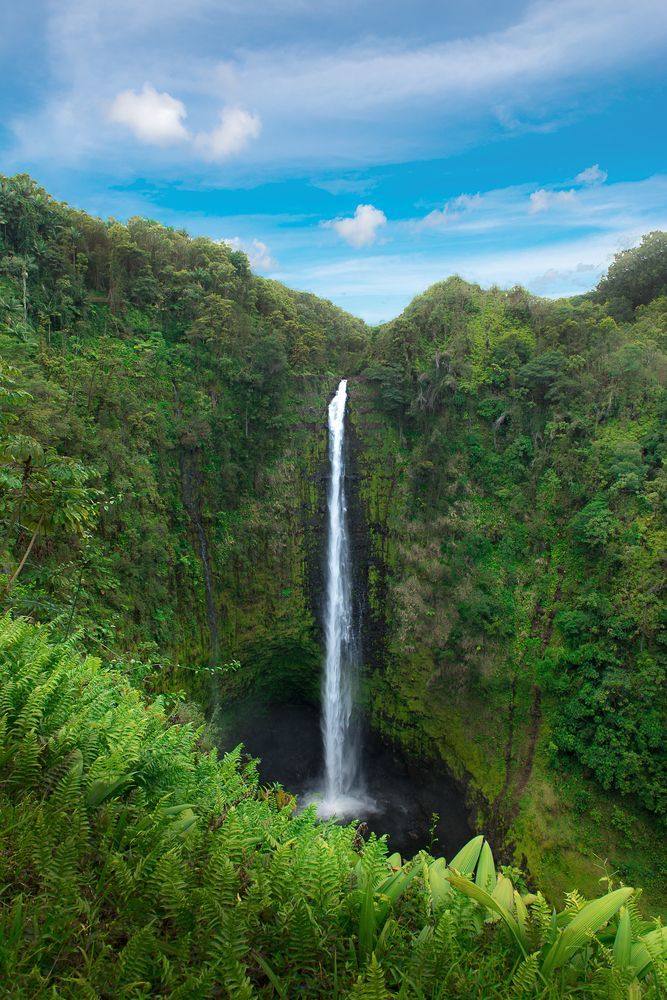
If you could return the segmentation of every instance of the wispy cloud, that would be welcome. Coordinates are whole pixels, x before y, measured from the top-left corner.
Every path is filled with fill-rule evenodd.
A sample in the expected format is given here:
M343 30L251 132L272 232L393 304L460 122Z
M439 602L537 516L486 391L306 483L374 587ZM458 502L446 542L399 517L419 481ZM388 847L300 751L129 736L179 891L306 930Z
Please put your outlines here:
M555 209L577 208L580 204L581 200L576 189L549 189L541 188L531 193L529 200L529 213L535 214ZM605 183L608 175L606 171L602 170L597 163L579 172L574 179L575 183L585 188L596 187Z
M597 280L605 269L611 258L611 254L606 254L602 260L585 263L579 261L576 265L560 269L552 267L542 274L532 276L530 280L530 289L536 294L546 296L559 293L559 289L565 288L583 291L588 290L593 282Z
M618 60L631 61L658 47L667 35L667 13L661 0L640 0L631 8L620 0L562 0L558 3L544 2L530 4L522 18L507 29L448 42L412 47L403 46L398 43L364 44L326 55L288 52L248 53L224 66L226 86L259 87L272 78L271 102L282 103L289 97L291 106L310 107L340 116L383 105L395 108L398 102L495 92L498 105L501 90L519 85L523 92L532 82L585 76L616 65Z
M454 221L462 218L469 212L482 204L482 195L478 193L474 195L462 194L447 201L442 209L433 210L421 220L423 226L430 227L439 227L450 224Z
M345 122L345 130L328 133L340 157L353 146L356 156L372 159L381 144L383 153L393 153L429 120L460 122L496 114L501 105L510 118L538 108L541 117L557 108L565 96L581 89L589 81L599 93L600 79L659 52L667 39L667 9L661 0L638 0L639 6L630 8L623 0L565 0L529 4L521 18L507 28L466 38L415 46L406 45L395 39L361 43L335 50L313 52L303 48L245 52L218 65L219 90L231 99L242 93L246 100L262 109L262 117L298 126L295 149L302 156L301 129L310 122L317 130L319 151L325 155L330 146L326 132L327 123ZM457 140L451 128L431 132L440 136L440 149L451 150ZM391 120L392 128L369 133L365 123Z
M532 214L536 214L554 208L560 208L570 206L574 204L577 192L573 189L565 190L555 190L539 189L530 194L528 211Z
M324 178L312 181L313 186L321 189L333 195L350 194L364 194L376 186L377 182L376 178Z
M616 225L620 216L631 214L639 194L647 187L660 186L661 178L633 184L603 185L608 174L597 164L578 173L574 181L579 187L556 186L535 188L526 183L474 194L464 193L447 200L441 209L434 209L421 218L408 221L405 226L413 231L446 229L450 231L474 233L511 226L513 230L544 224L574 226L604 225L605 218L611 226ZM620 194L630 200L624 205Z
M605 182L608 175L606 171L602 170L598 164L594 164L578 173L575 178L575 183L586 185L597 185Z
M45 62L51 75L44 103L7 123L16 138L15 160L27 152L47 158L69 156L72 138L54 108L69 106L76 121L76 155L127 162L127 150L117 149L117 135L106 127L100 109L121 94L137 94L137 65L159 95L175 96L187 106L191 131L206 135L198 141L213 163L242 148L256 169L292 164L339 166L398 161L417 155L443 155L470 141L475 128L486 136L498 126L499 107L506 122L526 121L537 114L543 129L545 119L555 123L575 92L583 114L584 93L601 98L605 81L660 54L667 41L667 7L662 0L571 0L532 0L516 15L511 7L504 27L423 45L395 36L343 43L323 32L298 44L253 44L251 31L242 45L226 46L225 18L239 17L239 3L204 0L109 4L102 0L52 0L44 34L48 47ZM174 139L173 155L178 157L184 119L172 105L163 134ZM135 135L150 136L150 127L134 108L120 110L126 123L134 114ZM232 109L214 130L210 118L221 105ZM257 137L261 118L264 141L249 146L250 139ZM249 11L263 11L264 5L248 0ZM306 10L298 1L284 16Z

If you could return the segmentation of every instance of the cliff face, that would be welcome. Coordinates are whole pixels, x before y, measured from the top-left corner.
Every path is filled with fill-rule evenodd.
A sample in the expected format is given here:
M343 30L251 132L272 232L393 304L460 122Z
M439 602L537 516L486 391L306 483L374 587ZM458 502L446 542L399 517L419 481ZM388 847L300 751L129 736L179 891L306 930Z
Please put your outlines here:
M535 674L527 667L515 670L513 622L524 620L542 648L552 635L553 613L540 612L539 601L544 589L556 599L563 574L543 563L531 576L526 564L511 621L495 636L479 621L461 621L461 605L474 589L478 569L472 564L463 575L457 548L474 526L476 514L458 493L463 456L455 451L451 471L451 508L447 516L426 517L415 488L420 469L414 457L420 440L403 432L382 411L372 386L361 376L349 382L347 437L348 506L355 557L355 601L364 652L363 704L374 731L417 758L440 760L466 793L469 809L508 862L524 859L556 894L570 875L561 863L587 865L572 832L571 792L546 771L544 743L550 731L539 700L535 705ZM221 687L227 699L252 689L272 699L310 698L315 705L319 696L327 470L326 407L337 380L311 382L293 411L294 435L275 472L275 484L258 509L259 530L232 562L243 571L221 577L220 590L224 595L223 657L238 657L247 668ZM520 571L508 566L497 568L506 587L515 588ZM598 849L614 850L613 840L597 832Z
M326 508L329 477L327 423L327 407L339 379L331 378L300 380L289 405L290 423L286 447L272 470L263 495L254 501L253 532L235 542L235 554L220 571L217 585L219 614L222 621L220 659L240 659L247 667L245 674L247 685L273 698L319 700L326 563ZM347 406L345 442L346 496L353 555L354 628L360 635L364 660L379 665L381 654L382 615L371 604L373 566L379 564L372 550L373 538L362 493L368 460L357 432L352 409ZM239 691L238 678L234 678L233 691Z
M285 433L286 443L270 468L265 471L260 491L242 510L242 531L230 533L226 552L214 570L216 606L220 622L220 661L240 660L243 670L219 683L221 697L232 697L252 688L268 698L319 700L327 470L326 406L336 384L335 378L303 378L294 385L288 407L289 423Z
M665 820L664 704L665 398L665 238L658 234L614 265L598 296L547 304L518 289L485 291L455 278L433 287L377 332L324 301L253 276L243 253L139 219L109 224L57 204L26 177L0 180L0 472L0 584L13 612L50 623L61 639L79 629L96 652L143 662L158 691L160 670L200 697L229 700L253 688L268 697L318 699L327 466L326 408L340 377L349 376L348 493L356 559L354 589L366 665L363 701L377 730L420 756L439 757L464 782L482 823L556 889L587 878L580 860L588 849L610 858L624 880L641 883L663 863L653 833ZM638 298L631 290L649 274L655 278Z
M421 428L388 415L375 385L363 378L350 383L350 408L362 517L367 531L366 704L374 729L418 758L442 760L450 774L461 782L480 830L484 828L507 862L524 863L555 897L576 877L593 889L589 866L591 852L636 873L649 856L657 871L660 851L655 844L652 820L636 802L613 795L576 769L556 766L552 733L562 709L554 689L544 685L545 665L558 655L562 641L556 623L583 587L577 558L559 533L554 498L541 491L536 510L523 505L524 484L493 498L484 495L491 484L479 484L470 442L493 453L497 431L473 414L448 414ZM659 905L665 889L654 880L651 899Z
M470 651L475 667L454 660L452 646L456 639L458 587L464 582L449 576L445 549L457 532L456 514L424 518L414 494L414 446L377 407L375 394L362 379L352 384L350 406L356 448L360 500L368 532L368 617L366 633L370 673L368 678L373 721L382 732L418 753L442 754L452 772L489 798L502 782L503 748L507 733L502 713L475 694L481 648L477 642ZM484 654L489 675L506 651L506 643L487 643ZM469 728L472 716L485 736L485 745L476 747ZM491 758L499 761L493 776L488 773ZM474 635L463 641L471 647Z

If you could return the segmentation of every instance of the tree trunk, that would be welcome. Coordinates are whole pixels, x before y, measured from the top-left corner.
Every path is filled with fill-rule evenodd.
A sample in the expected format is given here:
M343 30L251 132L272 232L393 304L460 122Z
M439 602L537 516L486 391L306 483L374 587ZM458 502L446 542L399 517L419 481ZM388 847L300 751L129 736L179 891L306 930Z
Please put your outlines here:
M9 592L22 570L29 556L44 519L44 515L42 514L39 519L36 528L18 567L8 582L6 588L7 592Z

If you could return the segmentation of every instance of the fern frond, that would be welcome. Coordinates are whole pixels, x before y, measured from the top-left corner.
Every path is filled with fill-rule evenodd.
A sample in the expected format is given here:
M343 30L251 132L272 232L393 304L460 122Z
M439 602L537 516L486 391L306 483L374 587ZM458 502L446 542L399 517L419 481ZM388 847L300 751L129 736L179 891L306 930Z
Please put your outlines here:
M377 960L375 954L373 954L365 974L358 979L350 995L350 1000L390 1000L392 995L386 985L384 972Z
M534 994L535 988L538 982L540 953L536 951L522 961L515 972L511 982L511 996L517 999Z

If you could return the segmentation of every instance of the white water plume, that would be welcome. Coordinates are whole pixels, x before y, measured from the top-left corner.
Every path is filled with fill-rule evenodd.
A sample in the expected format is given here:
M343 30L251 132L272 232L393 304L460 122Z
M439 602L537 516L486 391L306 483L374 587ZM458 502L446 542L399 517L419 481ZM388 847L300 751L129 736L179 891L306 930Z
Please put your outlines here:
M324 671L322 724L324 747L325 777L323 798L318 805L318 814L324 817L358 815L358 810L367 813L371 804L363 799L356 787L359 771L359 745L354 717L354 692L359 662L358 642L354 626L350 545L345 486L345 413L348 381L342 379L328 409L330 479L327 500L327 538Z

